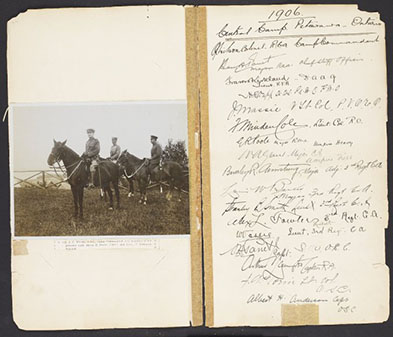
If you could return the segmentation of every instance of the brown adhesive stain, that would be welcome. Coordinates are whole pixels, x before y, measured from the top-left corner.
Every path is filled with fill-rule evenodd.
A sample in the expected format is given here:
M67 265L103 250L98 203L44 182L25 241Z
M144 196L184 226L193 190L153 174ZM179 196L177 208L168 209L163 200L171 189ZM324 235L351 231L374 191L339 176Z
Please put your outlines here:
M281 304L281 326L289 326L312 325L319 325L319 305L315 304L302 304L298 305L294 304Z
M13 255L15 256L24 255L28 255L27 242L27 240L13 240L12 249Z
M201 181L200 166L201 158L199 146L195 140L200 139L196 135L200 134L199 86L198 67L197 24L197 7L186 7L185 12L186 44L187 96L188 122L188 151L189 155L190 209L191 259L191 273L192 277L191 281L192 295L192 326L203 325L202 278L202 253L201 232L198 219L201 219Z

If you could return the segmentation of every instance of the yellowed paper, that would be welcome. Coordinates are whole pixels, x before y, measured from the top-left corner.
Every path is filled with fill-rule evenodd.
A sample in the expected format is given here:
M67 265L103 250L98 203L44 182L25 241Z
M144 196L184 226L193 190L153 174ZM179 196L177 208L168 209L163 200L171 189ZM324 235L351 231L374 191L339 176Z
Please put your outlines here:
M229 326L248 325L255 326L337 324L383 322L389 315L389 279L384 254L384 231L387 225L386 109L387 105L384 26L377 13L361 12L354 6L284 5L277 6L207 7L207 44L209 117L211 224L212 238L212 306L207 309L213 313L206 319L213 326Z
M12 19L8 24L8 83L10 103L51 102L70 102L150 100L167 99L181 100L186 98L186 76L184 8L173 6L135 6L131 7L85 8L31 10Z
M25 111L31 108L31 113L55 106L53 113L70 106L70 119L100 109L99 116L107 113L108 120L106 132L123 132L122 146L130 151L143 143L147 143L146 156L150 155L149 135L157 131L146 128L146 138L135 140L127 144L126 131L132 132L143 125L138 118L130 121L125 112L135 113L139 104L141 108L161 104L187 104L186 67L186 29L184 8L173 6L149 7L130 7L83 9L53 9L28 11L11 20L8 25L8 67L9 103ZM77 236L90 226L87 222L70 221L67 230L76 234L64 237L13 237L12 283L14 320L21 329L34 330L188 326L193 322L201 324L201 302L192 298L192 292L199 294L201 285L197 278L191 282L191 271L200 271L200 256L191 261L191 240L193 254L198 253L200 229L195 214L201 210L195 209L196 197L192 194L193 203L190 207L193 240L187 235L103 236ZM45 124L45 120L41 120L42 133L52 130L55 137L60 134L63 141L71 129L60 122L68 115L62 112L58 121ZM77 127L83 132L81 140L74 137L68 139L71 148L76 142L84 147L86 129L96 122L92 116L86 124L76 123L73 130L77 135ZM11 173L14 169L12 109L10 110ZM190 121L184 132L190 131L190 154L195 155L193 125ZM130 211L132 207L126 197L122 202L122 212ZM173 200L164 205L172 214L178 200ZM35 139L18 140L22 147L28 147ZM51 212L52 204L40 207L42 213ZM190 193L194 193L198 188L194 181L190 181ZM72 197L69 191L69 203L64 203L71 213ZM91 215L91 206L85 206L85 217ZM144 212L152 212L149 198ZM114 105L123 111L112 115ZM190 176L195 178L194 165L190 170ZM19 180L11 178L11 187ZM196 157L189 161L196 165ZM109 233L111 224L109 219L107 227ZM193 92L188 98L195 100ZM37 127L36 120L30 126ZM51 137L47 143L53 145Z

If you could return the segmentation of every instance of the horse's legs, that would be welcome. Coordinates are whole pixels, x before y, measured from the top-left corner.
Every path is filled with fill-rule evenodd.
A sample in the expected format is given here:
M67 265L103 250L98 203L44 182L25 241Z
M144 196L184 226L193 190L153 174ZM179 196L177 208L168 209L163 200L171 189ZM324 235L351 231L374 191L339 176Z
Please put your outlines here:
M144 205L148 204L147 203L147 191L148 183L147 180L144 188Z
M169 201L172 199L172 195L174 184L173 178L172 178L170 179L169 180L169 187L168 191L166 195L166 199Z
M141 191L141 199L140 197L139 203L143 203L145 206L147 202L146 189L146 187L144 187Z
M182 181L178 179L176 180L176 184L178 191L178 199L179 203L181 201L181 197Z
M134 188L133 179L131 178L132 179L128 179L129 185L129 190L128 197L131 198L129 197L134 196Z
M161 176L159 173L158 177L159 176L158 180L159 186L159 190L161 194L163 193L163 189L162 184Z
M118 182L114 182L113 184L115 192L117 204L117 207L119 210L120 206L120 196Z
M157 170L156 173L157 181L159 185L159 190L162 195L163 191L161 180L162 182L161 176L161 172L160 167L157 167L156 170Z
M138 178L138 184L140 195L139 203L142 203L144 199L144 195L145 185L144 187L145 183L142 180L142 178Z
M104 188L107 193L108 193L109 197L109 209L112 210L113 210L113 196L112 191L110 187L109 182Z
M147 201L146 193L148 181L143 181L142 179L138 181L140 193L140 198L139 203L143 203L145 206Z
M174 184L174 180L173 178L171 179L170 180L169 186L170 184L169 191L169 200L171 200L173 196Z
M73 194L74 210L74 217L77 217L78 215L78 195L77 188L75 186L71 186L72 194Z
M162 182L161 175L161 171L159 165L152 170L152 179L159 184L159 189L160 193L163 193L163 190L161 180Z
M147 181L144 187L144 192L143 196L144 196L143 200L143 204L146 205L147 203L147 194L146 196L147 192Z
M79 213L80 219L83 219L83 202L84 188L83 186L79 186L79 192L78 190L79 198Z

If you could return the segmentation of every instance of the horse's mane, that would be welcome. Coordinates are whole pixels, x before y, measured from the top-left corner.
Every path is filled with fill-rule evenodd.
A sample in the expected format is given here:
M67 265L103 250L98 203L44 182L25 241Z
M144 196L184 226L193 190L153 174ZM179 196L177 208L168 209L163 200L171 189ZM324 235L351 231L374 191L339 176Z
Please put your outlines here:
M64 145L63 148L67 150L73 155L78 157L79 159L80 157L76 152L66 145Z
M141 161L143 160L139 158L132 154L127 151L126 154L128 160L131 159L129 160L137 161Z

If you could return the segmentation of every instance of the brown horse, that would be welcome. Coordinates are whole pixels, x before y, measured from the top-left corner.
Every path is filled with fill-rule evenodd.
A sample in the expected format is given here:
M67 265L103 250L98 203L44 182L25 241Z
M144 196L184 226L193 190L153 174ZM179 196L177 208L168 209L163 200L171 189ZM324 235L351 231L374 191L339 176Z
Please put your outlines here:
M140 193L140 198L139 203L142 203L146 205L147 201L146 191L148 184L148 172L145 159L140 159L124 150L119 157L117 161L123 170L126 177L129 182L130 186L130 194L131 192L131 186L133 179L137 180Z
M116 162L119 166L119 168L120 180L123 186L125 186L125 181L127 181L128 185L128 198L129 198L133 197L135 192L134 187L134 178L132 175L130 178L126 178L130 176L130 175L125 168L118 164L118 162Z
M119 180L120 175L119 172L119 166L111 161L105 159L98 162L93 179L94 185L101 188L105 196L108 195L109 197L109 205L110 205L109 209L113 211L113 196L111 186L111 182L115 192L117 204L117 208L120 209L120 203Z
M125 149L118 158L118 162L124 169L125 174L128 180L134 178L137 180L141 195L140 203L146 204L147 201L146 190L149 183L148 178L148 171L147 167L148 161L147 159L140 159L129 153ZM154 180L158 182L161 192L161 183L166 179L169 183L169 190L166 196L167 200L171 200L174 188L175 186L179 193L179 201L181 197L181 192L184 182L184 175L182 166L176 162L172 161L164 161L161 167L157 167L151 172Z
M74 216L77 217L83 218L83 202L84 188L88 182L88 163L70 148L65 145L67 141L61 142L54 141L54 145L47 161L48 165L53 166L56 162L60 167L60 162L62 161L65 167L67 177L66 181L70 184L73 196L74 206ZM110 183L114 186L117 199L117 206L119 207L120 203L120 199L118 186L119 172L117 165L108 161L104 161L99 163L94 179L95 182L99 181L101 188L110 196L110 209L113 209L113 198Z
M181 191L184 185L185 177L183 171L183 167L178 163L174 161L167 160L163 161L161 167L156 167L153 171L153 177L159 184L161 190L161 183L165 181L169 182L169 189L166 195L168 201L172 199L173 195L174 187L178 192L178 201L181 201Z

